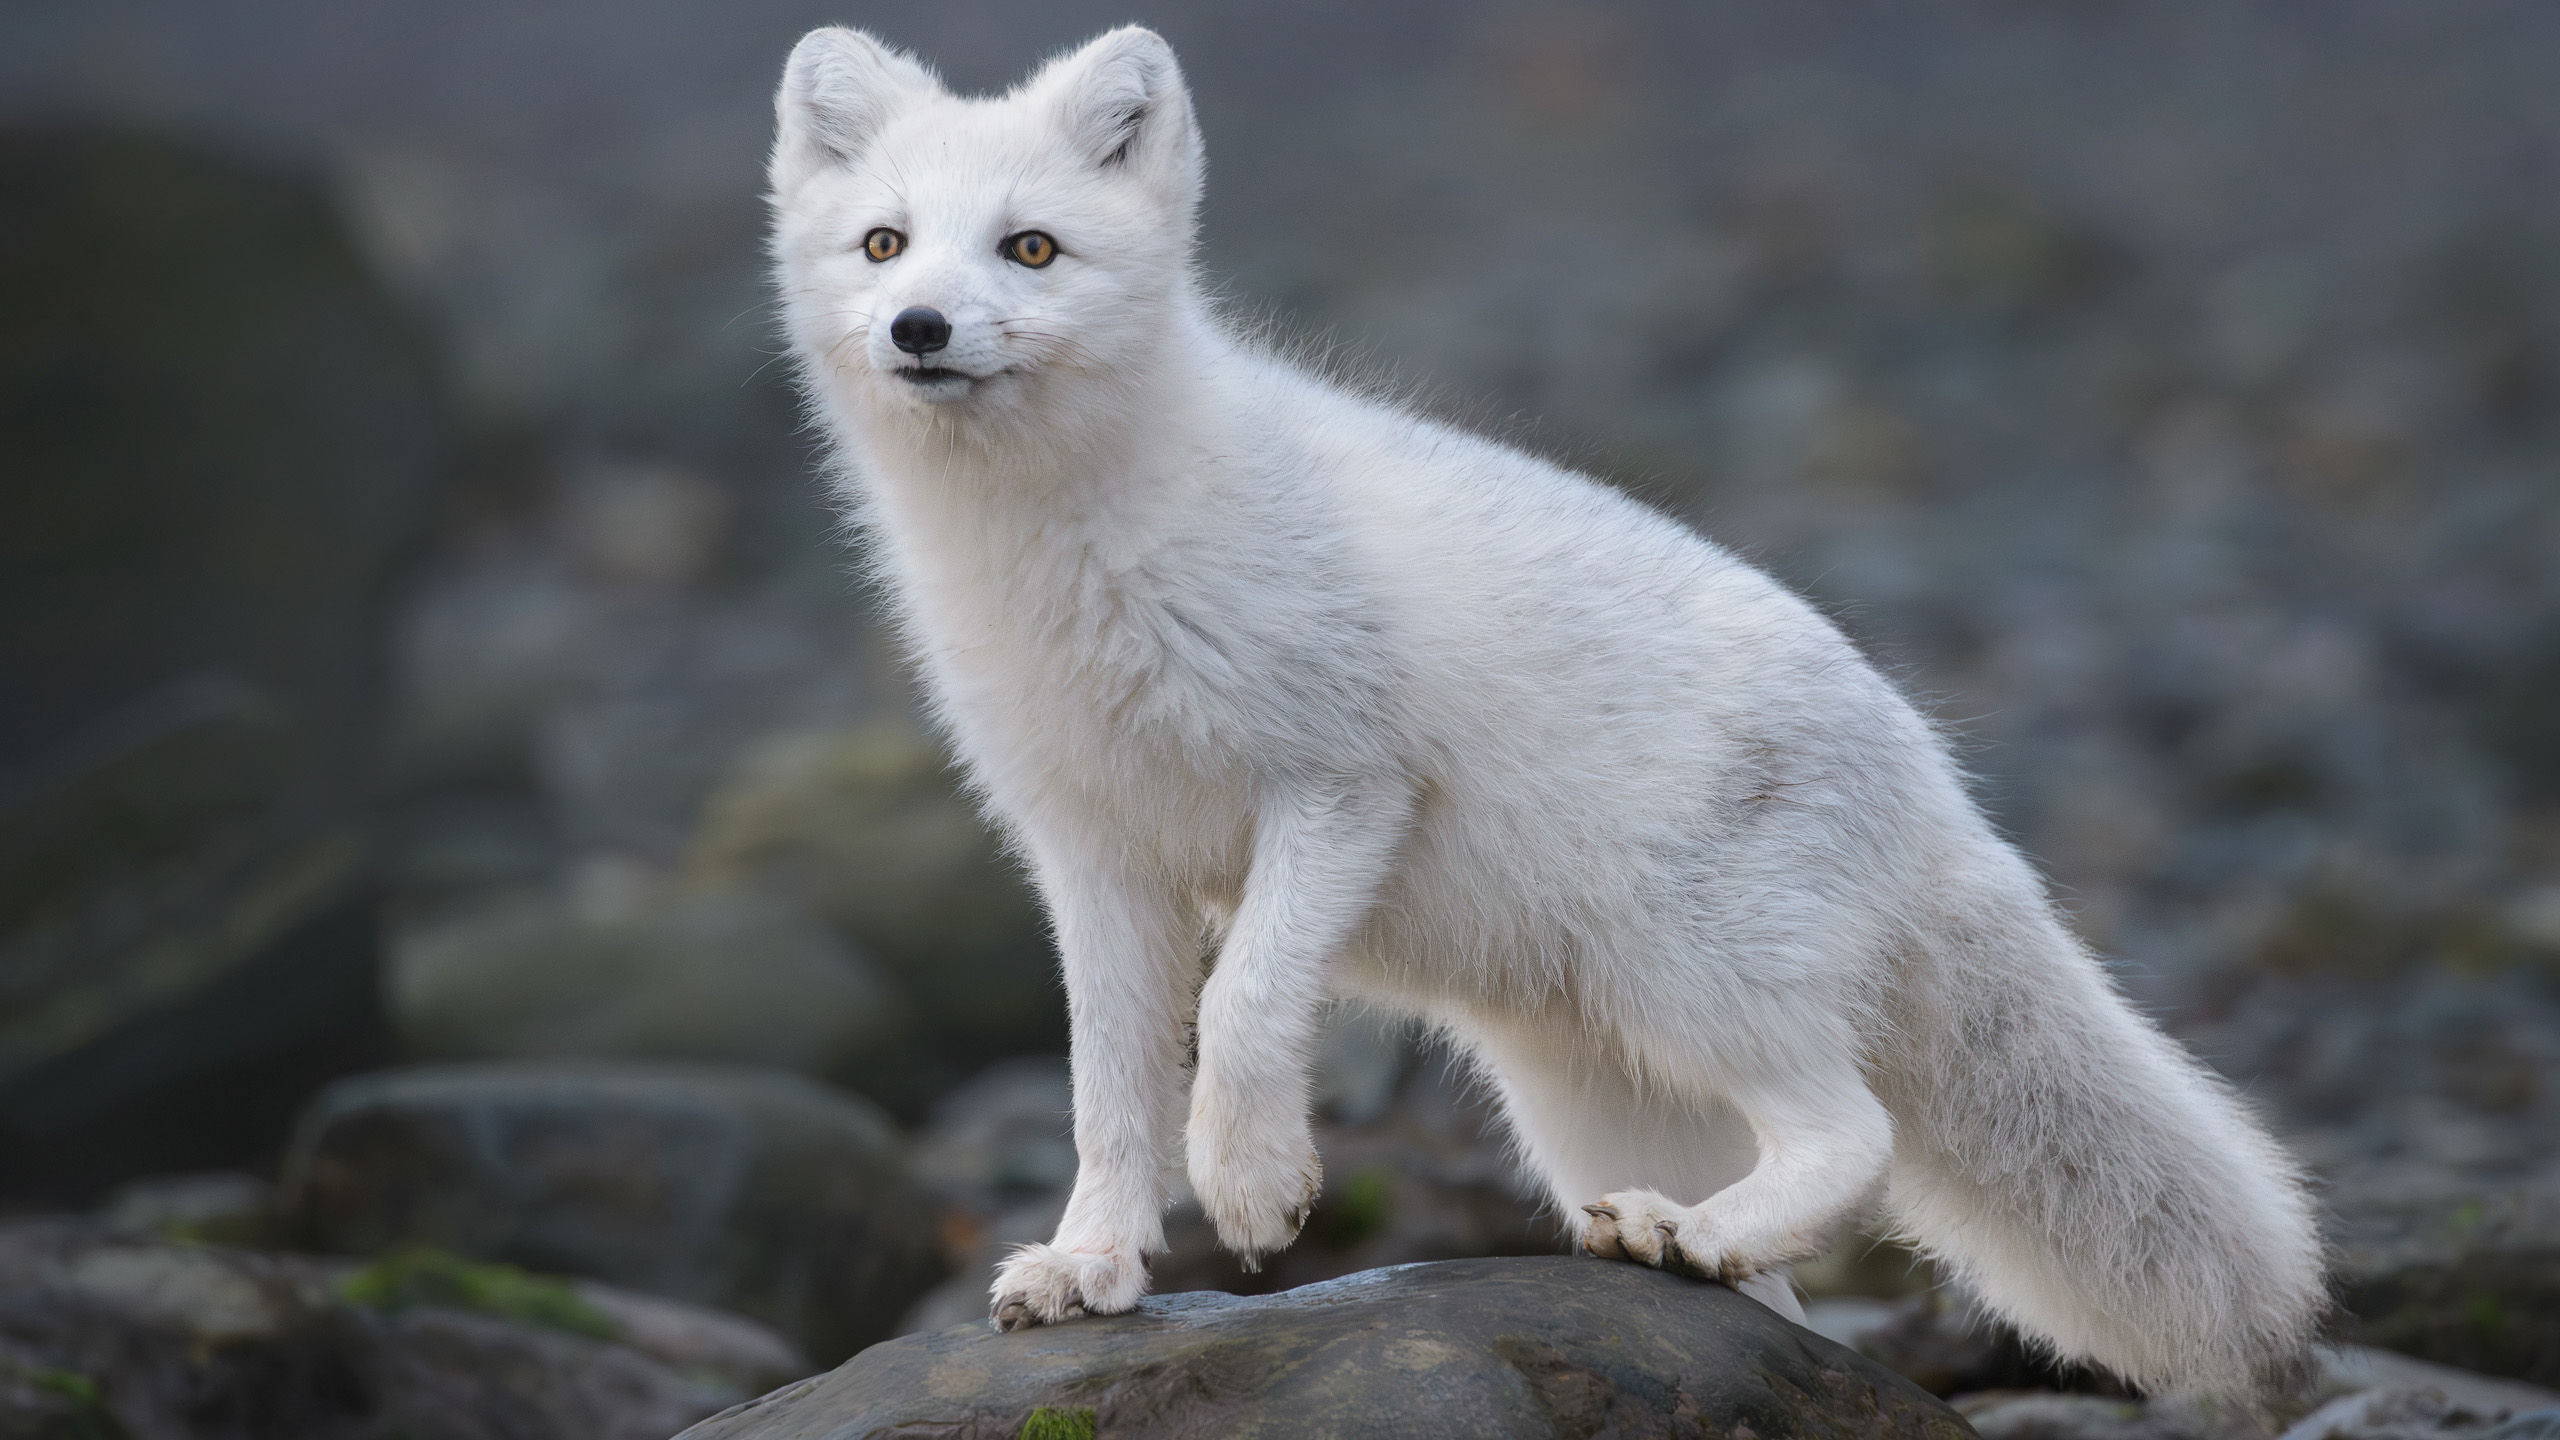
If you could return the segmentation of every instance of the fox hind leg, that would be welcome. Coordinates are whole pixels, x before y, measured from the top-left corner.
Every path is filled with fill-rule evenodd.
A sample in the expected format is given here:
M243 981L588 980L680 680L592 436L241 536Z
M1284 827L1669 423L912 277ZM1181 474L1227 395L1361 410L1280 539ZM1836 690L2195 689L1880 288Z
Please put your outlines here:
M1623 1252L1628 1258L1711 1276L1741 1289L1820 1249L1841 1221L1867 1204L1878 1191L1892 1154L1892 1121L1853 1063L1804 1065L1779 1083L1731 1084L1732 1103L1754 1136L1759 1157L1747 1174L1695 1204L1683 1204L1650 1187L1608 1192L1587 1209L1595 1221L1587 1247L1597 1253Z
M1715 1197L1752 1174L1762 1158L1751 1127L1738 1109L1718 1101L1699 1102L1639 1083L1616 1059L1556 1046L1547 1037L1569 1033L1560 1021L1540 1025L1479 1029L1465 1035L1528 1164L1541 1180L1583 1253L1660 1265L1666 1263L1664 1223L1676 1225L1694 1210L1669 1196ZM1803 1319L1783 1264L1732 1278L1734 1287L1792 1321ZM1646 1196L1644 1220L1600 1212L1605 1200ZM1670 1246L1667 1264L1701 1274Z

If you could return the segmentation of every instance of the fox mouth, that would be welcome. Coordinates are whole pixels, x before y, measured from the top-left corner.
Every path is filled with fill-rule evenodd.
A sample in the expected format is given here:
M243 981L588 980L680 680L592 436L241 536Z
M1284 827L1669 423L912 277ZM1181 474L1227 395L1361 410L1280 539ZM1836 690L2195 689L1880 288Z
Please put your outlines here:
M910 366L898 368L894 373L901 379L912 385L923 386L937 385L946 382L974 382L984 378L961 370L946 367Z

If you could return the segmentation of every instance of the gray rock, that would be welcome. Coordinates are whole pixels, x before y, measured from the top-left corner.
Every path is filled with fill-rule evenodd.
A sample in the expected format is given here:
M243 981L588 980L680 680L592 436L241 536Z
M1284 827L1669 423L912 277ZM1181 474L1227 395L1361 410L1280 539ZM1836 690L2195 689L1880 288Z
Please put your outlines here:
M258 1247L275 1240L278 1227L275 1186L260 1177L229 1171L148 1179L128 1184L112 1193L98 1218L110 1230L169 1239Z
M2377 1390L2431 1390L2454 1404L2484 1414L2539 1412L2560 1407L2560 1393L2538 1386L2473 1372L2363 1345L2321 1346L2313 1392L2323 1400Z
M1023 1058L994 1065L938 1101L914 1150L918 1179L951 1201L976 1209L989 1210L1065 1191L1073 1184L1077 1164L1072 1131L1072 1092L1067 1063L1057 1058Z
M1412 1023L1390 1018L1348 1001L1335 1006L1325 1019L1313 1066L1313 1101L1316 1111L1338 1123L1356 1125L1380 1118L1393 1102L1417 1048Z
M2197 1433L2170 1416L2156 1414L2140 1400L2069 1393L1995 1391L1960 1398L1955 1405L1985 1440L2201 1440Z
M374 1254L417 1243L733 1310L777 1327L826 1363L881 1337L943 1271L934 1209L909 1183L890 1124L866 1102L785 1073L729 1067L526 1062L426 1067L352 1079L327 1090L306 1113L286 1168L285 1201L307 1241L335 1253Z
M687 861L692 876L719 885L758 884L791 896L840 927L890 970L951 1063L967 1065L1005 1054L1064 1048L1064 1008L1039 912L1022 879L958 788L944 755L904 721L881 721L855 728L807 730L773 737L739 762L706 806Z
M877 1345L835 1371L734 1409L686 1433L689 1440L880 1436L1014 1437L1018 1434L1451 1437L1730 1434L1966 1437L1962 1417L1905 1380L1725 1289L1630 1265L1553 1257L1421 1264L1367 1273L1264 1298L1192 1293L1146 1300L1135 1314L999 1334L977 1324Z
M2503 1428L2504 1410L2478 1408L2452 1399L2434 1388L2403 1388L2375 1389L2328 1402L2284 1431L2281 1440L2482 1440Z
M2079 1391L2120 1398L2125 1390L2103 1373L2083 1367L2058 1367L2009 1327L1957 1293L1941 1289L1888 1301L1849 1298L1819 1300L1808 1308L1807 1325L1942 1396L1999 1391Z
M2544 1185L2470 1186L2439 1171L2373 1166L2340 1186L2333 1205L2342 1218L2341 1303L2352 1319L2352 1339L2468 1370L2560 1388L2560 1191Z
M518 1435L654 1440L718 1392L697 1376L673 1370L625 1347L450 1310L422 1309L386 1322L394 1341L380 1358L382 1388L402 1415L402 1429L391 1433L419 1440Z
M1878 1301L1902 1298L1932 1290L1946 1283L1933 1262L1892 1236L1875 1234L1873 1228L1855 1227L1840 1234L1825 1253L1791 1267L1791 1277L1798 1292L1817 1301L1833 1299Z
M588 1284L576 1292L594 1308L594 1333L578 1333L499 1314L432 1305L380 1310L349 1300L349 1265L312 1258L155 1241L57 1222L0 1227L0 1435L67 1440L178 1440L265 1435L331 1440L655 1440L791 1373L800 1360L782 1340L743 1320Z
M2049 1391L1995 1390L1958 1395L1950 1401L1987 1440L2264 1440L2281 1432L2281 1440L2483 1440L2490 1435L2537 1440L2538 1415L2560 1420L2560 1394L2369 1348L2322 1347L2317 1368L2302 1392L2244 1403L2189 1394L2137 1397ZM1815 1323L1847 1321L1854 1313L1841 1301L1817 1303Z
M298 1091L387 1054L373 1010L366 856L380 649L390 591L422 529L450 447L428 352L400 308L364 268L318 183L138 135L54 129L0 133L0 189L11 197L0 262L13 302L0 325L0 390L13 398L0 441L0 731L0 1194L71 1201L136 1173L244 1162L278 1138Z
M738 585L635 584L615 572L677 560L626 554L603 562L563 550L649 548L646 536L602 534L625 526L581 502L625 487L610 480L601 488L583 483L536 537L442 566L411 602L400 635L393 763L407 785L509 790L533 781L552 839L577 852L632 854L665 864L682 854L705 802L744 755L774 733L849 722L880 709L872 633L828 570L802 580L767 572ZM559 463L595 478L598 462L562 457Z
M755 894L699 894L633 907L625 914L589 914L549 891L512 893L408 929L393 942L385 989L394 1024L412 1053L431 1058L610 1058L733 1061L820 1072L839 1066L897 1032L908 1010L876 966L792 907Z
M748 1393L759 1393L808 1375L816 1368L793 1343L768 1327L727 1312L633 1292L583 1279L568 1282L571 1293L606 1321L616 1341L688 1376L714 1375Z

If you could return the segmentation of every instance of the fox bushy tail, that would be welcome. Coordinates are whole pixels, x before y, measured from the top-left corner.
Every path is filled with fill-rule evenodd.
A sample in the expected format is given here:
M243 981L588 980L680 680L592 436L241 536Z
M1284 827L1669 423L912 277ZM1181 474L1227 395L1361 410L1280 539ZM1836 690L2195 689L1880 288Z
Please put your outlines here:
M1907 1030L1889 1087L1898 1141L1885 1205L1899 1230L1995 1312L2066 1357L2093 1361L2146 1388L2234 1393L2284 1386L2298 1377L2327 1302L2321 1242L2299 1171L2219 1079L2130 1007L2052 911L2022 861L1994 852L1950 880L1937 915L1922 918L1924 955L1908 977L1925 1022Z

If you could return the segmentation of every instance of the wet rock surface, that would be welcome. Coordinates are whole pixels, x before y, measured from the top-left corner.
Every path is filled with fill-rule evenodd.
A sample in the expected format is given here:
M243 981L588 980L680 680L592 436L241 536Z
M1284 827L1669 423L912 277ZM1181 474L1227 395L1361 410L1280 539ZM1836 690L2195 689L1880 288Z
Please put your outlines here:
M513 1278L517 1285L562 1297L571 1326L446 1303L365 1304L356 1267L339 1261L155 1241L70 1223L24 1223L0 1228L0 1435L47 1440L241 1440L274 1435L314 1440L535 1440L539 1437L653 1440L804 1369L806 1362L778 1335L738 1318L610 1289Z
M998 1335L981 1324L908 1337L870 1349L832 1373L756 1400L687 1432L688 1440L880 1435L1013 1437L1047 1425L1057 1434L1448 1437L1727 1434L1962 1438L1971 1432L1956 1413L1900 1377L1730 1291L1629 1265L1553 1257L1420 1264L1370 1272L1271 1296L1171 1295L1145 1300L1137 1313Z
M827 1363L894 1332L894 1321L944 1270L932 1206L910 1185L895 1132L873 1106L785 1073L728 1066L493 1063L398 1070L339 1083L306 1114L287 1169L283 1201L303 1242L335 1253L378 1254L417 1244L731 1309L773 1325Z

